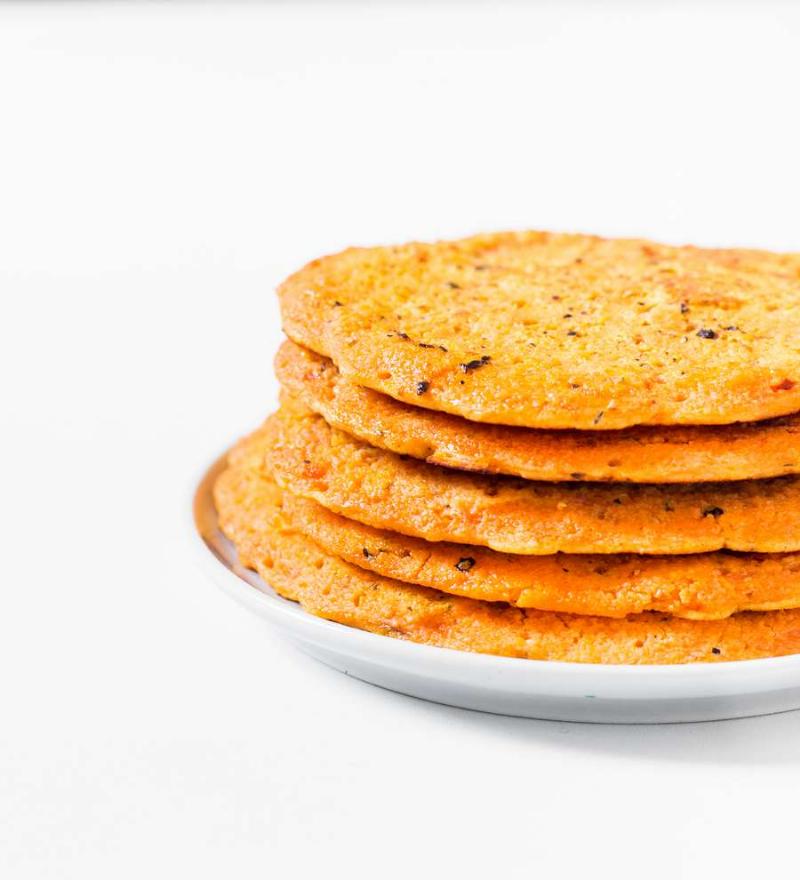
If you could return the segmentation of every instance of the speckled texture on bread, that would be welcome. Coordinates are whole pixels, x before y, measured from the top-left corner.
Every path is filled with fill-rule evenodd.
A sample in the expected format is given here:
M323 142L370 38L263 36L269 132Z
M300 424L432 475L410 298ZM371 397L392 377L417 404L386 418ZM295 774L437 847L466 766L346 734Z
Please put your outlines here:
M284 282L279 290L284 329L291 339L332 359L348 379L414 405L449 412L477 421L539 428L616 429L638 424L719 424L764 419L800 411L800 255L751 250L675 247L646 241L534 232L481 235L458 241L376 248L355 248L311 262Z

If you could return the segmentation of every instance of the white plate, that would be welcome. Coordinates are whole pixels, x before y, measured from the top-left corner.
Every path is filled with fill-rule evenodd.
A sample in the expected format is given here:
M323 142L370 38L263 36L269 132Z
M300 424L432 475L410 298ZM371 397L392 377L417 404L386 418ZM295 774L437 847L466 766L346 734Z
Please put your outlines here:
M788 711L800 707L800 655L761 660L668 666L618 666L527 660L469 653L411 643L368 633L307 614L295 603L281 598L254 573L239 566L234 548L219 530L210 492L215 477L224 465L224 458L216 461L203 477L195 491L193 541L201 567L228 595L268 622L309 655L349 675L392 690L431 701L481 711L541 719L606 723L658 723L716 720Z

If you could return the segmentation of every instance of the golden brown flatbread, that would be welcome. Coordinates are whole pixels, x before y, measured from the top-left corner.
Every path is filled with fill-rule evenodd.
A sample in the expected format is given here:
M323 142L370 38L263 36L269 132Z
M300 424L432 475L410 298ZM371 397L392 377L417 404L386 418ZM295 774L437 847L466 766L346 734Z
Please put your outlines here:
M636 614L621 620L518 609L505 604L464 598L386 578L352 565L328 553L306 537L298 534L280 511L280 493L266 481L243 480L244 469L235 465L220 476L214 491L221 529L234 542L243 565L254 568L281 595L299 602L310 613L371 632L434 646L520 658L615 664L668 664L752 659L800 652L800 611L746 612L722 621L689 621L655 613Z
M315 541L323 550L358 566L387 577L467 597L556 612L621 618L636 613L653 610L688 619L722 619L742 610L776 610L800 607L800 554L739 554L723 551L682 556L608 555L576 555L528 556L504 554L481 547L448 543L435 543L367 526L329 511L315 502L283 491L281 510L293 529ZM265 480L262 472L250 470L249 479Z
M482 235L458 241L350 250L309 263L279 288L284 328L292 340L332 359L347 379L417 406L453 413L475 421L537 428L618 429L633 425L718 424L766 419L800 411L800 255L751 250L674 247L651 242L535 232Z
M541 483L453 471L377 449L327 425L322 418L299 406L283 406L253 437L252 447L278 485L347 517L372 526L429 540L481 545L506 553L545 555L556 553L614 553L687 554L725 549L762 553L800 551L800 478L791 476L768 480L664 486L596 483Z
M800 415L752 423L718 426L635 427L616 431L583 431L532 429L485 424L405 403L347 380L331 360L286 340L275 360L276 374L287 392L336 427L371 445L447 467L547 481L618 481L674 483L739 480L800 473Z

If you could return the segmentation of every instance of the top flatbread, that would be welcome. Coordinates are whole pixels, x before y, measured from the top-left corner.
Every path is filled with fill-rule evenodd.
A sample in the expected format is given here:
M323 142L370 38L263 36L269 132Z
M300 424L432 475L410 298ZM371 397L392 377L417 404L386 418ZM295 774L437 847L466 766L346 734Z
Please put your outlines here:
M312 262L283 283L279 290L285 331L295 341L332 359L347 378L403 401L484 422L542 428L613 429L639 424L719 424L764 419L800 411L800 255L738 249L720 250L668 246L643 241L531 232L478 236L460 241L353 250Z

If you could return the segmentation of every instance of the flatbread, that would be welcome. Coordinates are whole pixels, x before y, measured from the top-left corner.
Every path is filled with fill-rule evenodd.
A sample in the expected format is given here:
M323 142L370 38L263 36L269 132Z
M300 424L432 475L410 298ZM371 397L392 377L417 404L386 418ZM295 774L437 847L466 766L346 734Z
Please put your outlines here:
M418 406L448 412L476 421L537 428L618 429L633 425L718 424L766 419L800 411L800 255L751 250L673 247L640 240L604 239L590 236L527 232L477 236L459 241L350 250L309 263L279 288L284 329L292 340L332 359L349 380Z
M607 555L577 555L527 556L504 554L476 546L432 542L366 526L331 512L314 501L283 492L282 512L294 530L314 540L322 549L360 567L391 578L471 598L557 612L622 618L630 614L653 610L689 619L722 619L742 610L775 610L800 607L800 554L736 554L723 551L682 556ZM251 480L264 480L263 472L250 471Z
M673 483L738 480L800 473L800 415L759 422L721 426L634 427L618 431L545 430L491 425L408 404L349 381L329 359L286 340L278 352L275 363L277 377L287 392L324 418L329 424L371 445L448 467L547 481L619 481Z
M316 502L279 489L262 467L245 453L228 483L237 485L242 497L276 499L284 520L292 530L311 539L325 551L348 562L387 577L465 597L557 612L621 618L630 614L653 610L689 619L722 619L742 610L776 610L800 606L800 554L736 554L724 552L680 556L580 555L526 556L503 554L481 547L448 543L434 543L365 525L333 513Z
M509 553L543 555L559 552L677 554L706 552L723 549L764 553L800 551L800 478L792 476L769 480L668 486L533 482L449 470L369 446L343 432L333 429L319 416L299 406L284 406L256 433L254 442L267 470L281 487L313 500L335 512L368 525L434 541L474 544Z
M309 613L364 630L422 644L518 658L616 664L668 664L752 659L800 652L800 611L746 612L722 621L687 621L652 612L618 620L517 609L507 605L464 598L386 578L350 564L326 552L308 538L296 533L280 511L280 493L269 490L269 482L241 481L245 471L236 466L225 471L218 480L214 492L221 528L236 546L241 563L258 571L266 582L285 597L299 602Z

